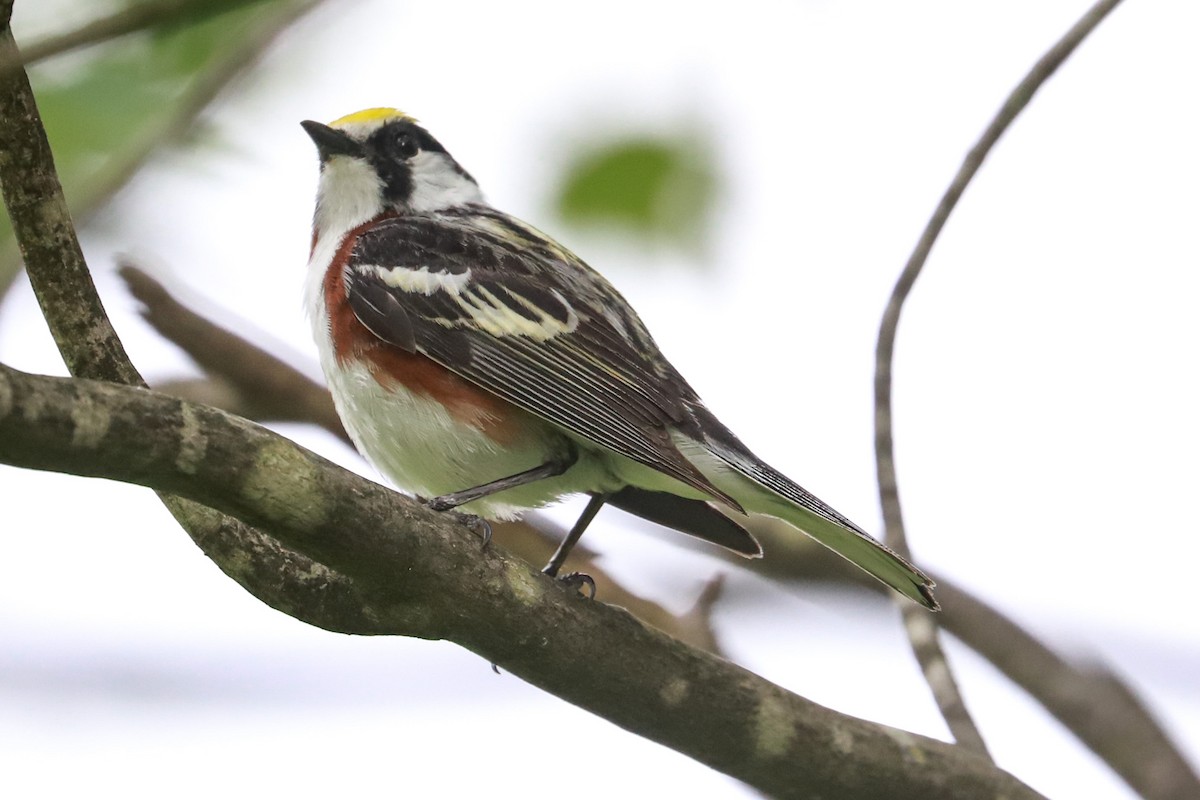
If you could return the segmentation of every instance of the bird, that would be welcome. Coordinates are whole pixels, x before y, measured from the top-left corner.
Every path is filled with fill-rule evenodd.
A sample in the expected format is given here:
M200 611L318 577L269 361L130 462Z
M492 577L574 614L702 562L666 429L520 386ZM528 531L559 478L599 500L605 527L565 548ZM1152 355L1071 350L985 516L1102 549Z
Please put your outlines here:
M304 298L325 377L346 430L358 449L386 478L441 511L455 509L490 520L508 520L571 495L588 495L586 508L543 571L556 577L570 549L606 503L754 559L763 549L741 522L751 513L776 517L821 543L894 590L933 611L939 608L929 576L808 491L754 455L704 404L694 390L666 358L633 308L607 280L559 242L487 202L475 179L415 118L392 107L354 112L326 124L307 119L300 124L317 148L320 166Z

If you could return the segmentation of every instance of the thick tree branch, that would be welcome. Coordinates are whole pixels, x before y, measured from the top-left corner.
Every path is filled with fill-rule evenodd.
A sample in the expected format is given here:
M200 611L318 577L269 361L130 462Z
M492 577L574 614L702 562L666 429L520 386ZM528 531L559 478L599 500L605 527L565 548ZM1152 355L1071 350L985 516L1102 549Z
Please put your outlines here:
M882 318L876 351L875 398L876 453L879 492L885 526L885 541L893 549L907 557L911 556L905 533L895 465L891 395L894 346L902 307L952 210L996 142L1037 91L1096 26L1119 4L1120 0L1100 0L1040 59L1009 96L980 139L970 151L932 216L896 283ZM914 613L914 609L906 606L901 609L912 648L941 711L956 741L980 753L987 754L986 745L966 707L937 636L937 621L928 614Z
M1033 798L1038 794L965 749L839 714L798 697L728 662L671 639L621 610L585 599L498 548L483 549L478 538L453 521L332 464L246 420L145 390L92 381L30 376L0 366L0 461L28 468L57 470L142 484L220 509L266 531L290 548L349 577L375 611L376 631L449 639L554 694L746 782L775 797L904 798Z
M350 443L327 390L280 359L183 306L158 281L127 262L118 270L133 295L143 304L142 316L163 336L184 350L211 376L207 379L173 382L156 387L167 394L216 407L258 421L289 421L314 423ZM586 572L597 581L605 601L629 609L640 619L689 644L720 654L721 650L711 625L711 609L720 589L719 582L710 585L690 611L678 616L656 603L628 591L608 575L584 545L573 549L568 570ZM540 530L528 521L492 524L497 541L532 564L544 564L565 531Z
M144 385L109 321L85 263L55 169L52 155L24 69L0 72L0 187L25 263L30 282L64 361L73 375ZM326 612L341 602L343 612L362 607L351 586L327 568L309 561L239 522L194 503L165 495L159 497L191 537L224 572L268 605L319 626L337 628ZM20 59L6 19L0 34L0 61Z
M1073 663L1001 613L944 576L935 574L942 611L938 616L939 626L991 663L1035 699L1117 773L1142 797L1158 800L1179 800L1200 796L1200 779L1157 721L1127 685L1104 664L1092 662ZM795 537L782 524L763 519L752 530L772 557L746 565L780 580L831 581L860 587L887 599L887 589L824 548Z
M938 618L941 626L992 663L1039 702L1143 796L1166 799L1200 795L1200 781L1149 712L1115 674L1098 664L1073 665L1013 622L943 576L934 576L946 601ZM219 343L223 357L202 359L211 377L190 386L160 386L163 392L195 401L211 396L215 388L224 386L221 409L249 417L260 404L243 402L241 398L263 394L264 387L288 380L274 373L295 373L294 391L316 393L300 402L303 408L333 407L327 390L308 381L293 368L183 306L150 276L129 265L120 270L132 292L146 305L144 316L160 333L189 353L199 353L210 343ZM736 567L755 570L781 581L837 581L886 595L886 588L831 552L769 517L752 519L753 531L772 557L748 562L738 556L729 559ZM719 653L702 603L697 614L676 618L657 605L625 593L613 579L602 577L601 568L590 560L574 567L595 575L604 588L604 601L630 609L641 619L693 645ZM525 523L496 524L496 540L531 564L542 564L561 538L562 531L540 531ZM303 421L318 424L344 437L339 419L322 413Z

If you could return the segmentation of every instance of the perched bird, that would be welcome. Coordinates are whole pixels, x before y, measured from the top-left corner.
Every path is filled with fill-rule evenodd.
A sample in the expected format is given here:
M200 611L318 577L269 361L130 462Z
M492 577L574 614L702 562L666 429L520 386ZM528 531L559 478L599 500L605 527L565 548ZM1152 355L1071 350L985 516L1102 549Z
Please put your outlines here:
M485 518L507 519L570 494L590 494L587 509L544 571L555 576L570 548L605 502L753 558L762 554L755 539L717 505L735 514L758 513L783 519L915 602L936 610L931 579L833 509L752 454L709 410L658 348L636 313L612 285L573 253L531 226L488 205L473 177L413 118L394 109L373 107L328 123L301 122L316 145L321 165L305 297L323 368L341 418L359 450L388 478L442 510L458 507Z

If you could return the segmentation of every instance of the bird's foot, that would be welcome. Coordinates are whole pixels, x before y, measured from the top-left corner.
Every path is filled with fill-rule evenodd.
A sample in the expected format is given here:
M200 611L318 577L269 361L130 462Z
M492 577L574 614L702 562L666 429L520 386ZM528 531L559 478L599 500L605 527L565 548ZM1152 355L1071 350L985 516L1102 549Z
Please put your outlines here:
M417 499L428 508L439 513L452 512L456 521L472 530L482 539L482 549L486 549L491 543L493 531L491 525L483 518L477 515L452 510L458 505L449 500L448 495L429 499L419 498Z
M569 588L575 589L579 594L585 594L589 600L594 600L596 593L596 585L594 579L589 575L579 572L572 572L555 579ZM587 587L586 593L583 587Z
M452 495L444 495L426 499L420 498L424 505L434 511L441 512L452 510L457 505Z
M481 550L486 550L492 541L493 531L489 522L482 517L472 514L458 513L459 521L479 535L482 541Z

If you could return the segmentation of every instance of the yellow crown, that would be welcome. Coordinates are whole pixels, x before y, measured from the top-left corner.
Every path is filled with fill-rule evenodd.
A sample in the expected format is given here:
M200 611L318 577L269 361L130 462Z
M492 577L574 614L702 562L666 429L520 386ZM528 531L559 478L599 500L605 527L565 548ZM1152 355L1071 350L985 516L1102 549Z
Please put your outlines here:
M403 120L416 122L415 118L395 108L377 107L358 111L339 118L330 123L331 127L340 128L350 125L363 124L396 120Z

